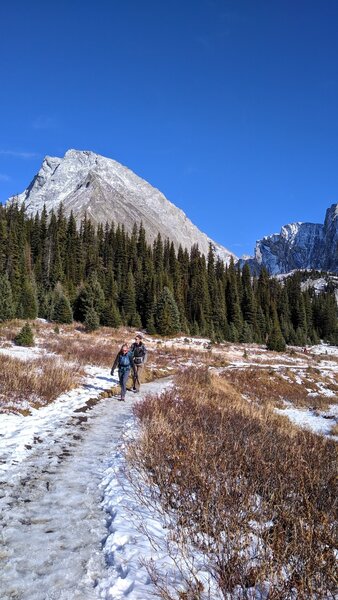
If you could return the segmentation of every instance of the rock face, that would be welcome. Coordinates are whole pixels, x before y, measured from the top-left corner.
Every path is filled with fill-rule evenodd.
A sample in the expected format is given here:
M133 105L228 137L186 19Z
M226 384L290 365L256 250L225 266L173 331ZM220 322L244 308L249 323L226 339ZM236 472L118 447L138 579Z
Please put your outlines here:
M334 204L327 210L324 224L300 223L294 223L283 226L279 234L267 236L256 243L255 258L246 261L255 273L264 266L270 274L274 275L300 269L338 272L338 204Z
M86 215L95 223L104 223L113 221L124 225L126 230L130 232L135 224L143 223L149 241L153 241L158 233L174 242L176 248L181 244L183 248L188 248L197 243L201 251L207 255L210 241L214 246L217 254L228 263L233 254L222 246L214 242L191 222L184 213L173 204L158 190L124 166L117 162L89 151L68 150L63 158L46 156L38 173L25 191L18 196L19 202L24 202L29 213L41 212L45 203L47 211L56 210L62 201L66 215L72 211L78 222Z

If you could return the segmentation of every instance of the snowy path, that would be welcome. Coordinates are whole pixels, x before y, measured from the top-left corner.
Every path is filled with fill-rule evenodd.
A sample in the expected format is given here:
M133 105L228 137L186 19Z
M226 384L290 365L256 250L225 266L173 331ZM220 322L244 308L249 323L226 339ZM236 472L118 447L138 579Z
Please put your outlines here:
M64 420L59 414L59 421L44 419L42 435L34 437L34 444L20 461L12 460L6 470L0 469L0 600L94 600L103 596L98 593L100 579L105 579L107 567L101 545L108 533L106 515L100 506L101 496L99 487L112 455L118 446L124 424L131 415L131 406L136 397L129 392L126 403L118 402L116 398L104 399L92 407L86 401L69 411L65 411ZM143 385L139 397L147 393L158 393L165 385L165 380Z

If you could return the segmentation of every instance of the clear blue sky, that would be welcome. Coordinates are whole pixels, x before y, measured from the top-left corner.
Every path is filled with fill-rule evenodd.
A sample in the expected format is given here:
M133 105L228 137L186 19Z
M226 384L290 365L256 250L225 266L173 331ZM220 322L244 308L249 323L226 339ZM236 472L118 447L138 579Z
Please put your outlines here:
M173 0L166 2L147 0L60 0L56 2L4 0L0 4L0 201L23 190L37 171L45 154L62 156L68 148L89 149L122 162L159 189L201 229L237 254L252 253L256 239L279 230L283 224L294 221L323 222L326 208L338 199L338 0Z

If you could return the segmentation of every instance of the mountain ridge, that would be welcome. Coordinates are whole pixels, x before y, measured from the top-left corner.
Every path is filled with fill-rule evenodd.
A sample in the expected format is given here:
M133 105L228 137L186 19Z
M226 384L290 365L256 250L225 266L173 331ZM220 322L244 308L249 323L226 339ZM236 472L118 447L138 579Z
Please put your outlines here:
M282 226L279 234L274 234L266 236L256 242L255 256L246 260L240 260L240 264L248 264L253 272L258 272L262 267L266 268L271 275L276 275L290 272L296 270L317 270L338 273L338 204L332 204L326 211L325 219L323 224L300 222L290 223Z
M216 242L196 227L182 210L167 199L162 192L137 175L132 170L113 159L104 157L91 151L69 149L62 158L48 155L44 158L40 170L25 190L17 196L9 199L17 198L20 203L25 203L28 213L41 212L44 204L48 212L63 203L66 215L72 211L78 224L86 214L94 223L114 222L123 224L128 232L132 231L134 224L142 222L149 241L153 241L159 232L164 238L172 240L177 250L179 245L189 249L197 243L202 253L207 255L211 243L219 257L228 264L232 256L241 265L248 264L253 273L258 273L264 266L272 276L300 269L338 272L338 204L333 204L327 209L324 224L296 222L283 225L279 233L265 236L256 242L254 257L238 259L234 253Z
M86 214L94 223L103 223L113 221L124 224L127 231L131 232L135 223L142 222L149 240L153 241L159 232L163 236L172 240L177 249L180 244L190 249L196 242L203 253L207 254L210 242L215 248L216 254L226 262L232 257L236 260L236 255L210 238L193 224L184 212L167 199L162 192L140 177L127 167L116 161L87 150L83 151L71 149L65 153L64 158L46 156L39 171L27 188L16 197L20 203L24 203L28 213L34 214L41 211L45 203L48 212L63 203L66 215L72 211L78 223Z

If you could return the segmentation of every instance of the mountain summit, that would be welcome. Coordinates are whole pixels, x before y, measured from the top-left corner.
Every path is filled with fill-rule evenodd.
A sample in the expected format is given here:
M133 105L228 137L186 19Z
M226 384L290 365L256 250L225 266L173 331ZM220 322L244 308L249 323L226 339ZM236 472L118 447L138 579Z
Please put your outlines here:
M67 151L63 158L46 156L38 173L25 191L18 196L18 201L25 203L28 213L41 212L45 203L47 211L56 210L62 201L66 215L72 211L78 223L86 214L94 223L116 222L124 225L130 233L134 225L142 222L149 240L153 241L158 234L173 241L176 248L181 244L183 248L188 248L197 243L202 253L207 254L210 241L215 248L217 255L227 262L233 254L222 246L216 243L198 229L187 217L184 212L171 203L161 192L120 163L90 151L72 150Z
M263 266L273 275L281 274L300 269L338 272L338 204L333 204L327 209L324 224L304 223L298 222L284 225L279 233L264 237L256 243L255 258L246 261L254 272L258 270Z

